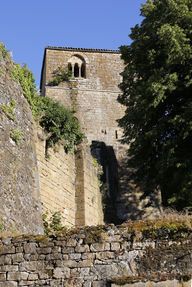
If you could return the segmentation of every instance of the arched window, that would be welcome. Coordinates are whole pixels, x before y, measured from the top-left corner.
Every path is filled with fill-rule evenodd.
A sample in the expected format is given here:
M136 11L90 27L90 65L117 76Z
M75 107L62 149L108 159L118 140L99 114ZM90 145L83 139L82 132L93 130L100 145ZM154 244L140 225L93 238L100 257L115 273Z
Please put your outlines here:
M76 63L75 62L74 69L74 77L79 77L79 65Z
M74 55L68 60L68 64L69 70L73 71L72 72L72 77L85 79L86 77L86 64L85 60L82 56L78 55Z
M82 63L81 68L81 76L82 78L86 78L86 72L85 65L86 64Z

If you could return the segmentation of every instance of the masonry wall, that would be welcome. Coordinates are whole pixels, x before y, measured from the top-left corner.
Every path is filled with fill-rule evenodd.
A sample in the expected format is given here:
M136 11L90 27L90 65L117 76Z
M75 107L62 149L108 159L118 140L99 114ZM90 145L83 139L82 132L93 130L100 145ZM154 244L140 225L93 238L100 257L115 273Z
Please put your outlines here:
M117 102L118 95L121 91L118 87L122 80L120 73L124 68L124 64L118 51L95 50L68 48L56 48L46 47L45 52L42 73L42 94L60 101L65 106L70 107L74 107L77 111L75 115L79 120L81 129L85 134L88 140L89 146L94 142L104 142L107 148L114 156L113 162L117 164L109 173L108 191L115 204L117 213L120 219L125 220L129 219L150 218L159 217L161 210L161 196L160 191L155 192L153 196L147 198L146 200L140 201L140 197L142 194L142 189L136 186L133 181L129 178L127 164L128 157L127 152L128 146L121 144L119 140L122 138L122 130L119 128L116 120L122 118L125 111L125 107ZM53 79L58 66L67 67L68 63L80 63L85 63L86 69L86 73L85 77L72 78L69 82L63 82L58 86L49 86L49 81ZM145 210L144 207L149 201L153 204ZM104 167L111 164L105 160ZM104 161L103 157L100 163Z
M121 81L121 77L119 73L122 71L124 66L118 51L111 51L97 50L89 51L74 50L46 49L45 63L43 80L47 84L54 76L53 72L60 66L65 67L74 59L78 61L81 56L86 63L86 78L76 78L68 83L65 82L55 87L45 86L45 95L58 100L65 106L71 107L75 105L77 112L77 116L80 122L80 126L83 132L85 133L90 145L93 140L100 141L104 141L106 145L112 145L115 151L116 156L119 161L124 154L126 147L120 145L119 140L122 136L122 131L118 126L116 120L122 117L126 108L117 102L117 97L120 92L118 85Z
M102 218L102 209L101 196L98 181L98 172L96 167L94 167L93 160L88 146L84 143L79 144L76 148L74 154L70 153L65 153L63 146L58 147L57 152L50 148L46 151L46 133L41 128L37 128L37 140L36 144L37 150L37 155L40 184L42 206L43 212L49 211L54 212L60 211L62 218L62 224L69 226L95 225L103 223ZM47 153L47 158L45 154L45 153Z
M43 236L20 236L13 238L9 238L3 241L0 246L0 287L33 286L50 286L54 287L69 286L97 287L104 286L115 286L124 285L128 287L162 286L190 286L191 282L184 282L190 279L192 268L191 254L192 244L189 233L184 239L175 241L167 240L165 236L160 239L146 239L140 240L137 233L137 240L129 231L129 226L120 226L108 225L106 226L81 228L60 232L49 237Z
M75 169L75 156L70 153L66 154L62 145L57 152L50 148L47 151L47 159L46 156L46 134L41 128L37 128L36 147L37 156L38 164L39 176L41 195L42 206L43 212L55 212L60 211L62 218L62 224L70 226L75 224L75 214L76 210L75 203L75 176L76 178Z
M43 234L41 208L40 191L38 177L38 173L35 144L35 134L33 124L33 117L28 103L23 94L22 89L19 83L11 79L8 70L13 68L13 64L11 59L4 60L0 51L0 65L2 72L0 76L0 222L5 226L5 230L10 231L14 234L23 233L27 234L31 233L38 234ZM11 119L5 109L3 112L3 105L9 108L11 100L15 102L16 106L13 113L10 113L13 117ZM15 141L14 134L19 136Z
M76 226L89 226L94 225L103 224L103 219L102 200L100 191L99 187L98 176L98 167L94 165L93 158L90 153L90 147L86 144L81 144L77 146L77 151L75 152L76 170L76 211L77 209L76 216Z

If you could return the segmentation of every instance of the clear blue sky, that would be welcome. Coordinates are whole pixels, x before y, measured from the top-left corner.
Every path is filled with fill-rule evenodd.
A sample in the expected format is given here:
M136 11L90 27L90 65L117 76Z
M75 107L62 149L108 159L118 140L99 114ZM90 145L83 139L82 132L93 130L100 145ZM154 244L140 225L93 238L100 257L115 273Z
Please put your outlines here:
M44 50L45 46L69 47L82 48L111 49L116 50L122 45L130 45L130 40L128 36L130 33L130 28L141 22L142 18L140 14L141 3L145 3L145 0L96 0L98 1L90 0L35 0L31 1L23 0L3 0L0 6L1 11L0 16L0 39L9 51L13 51L13 60L21 64L26 62L28 67L33 72L36 79L36 83L39 87L41 69Z

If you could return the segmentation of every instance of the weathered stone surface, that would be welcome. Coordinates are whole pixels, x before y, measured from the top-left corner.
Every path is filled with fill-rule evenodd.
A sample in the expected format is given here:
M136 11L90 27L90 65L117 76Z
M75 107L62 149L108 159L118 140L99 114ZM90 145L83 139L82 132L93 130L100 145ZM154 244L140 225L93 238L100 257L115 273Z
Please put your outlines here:
M57 267L56 269L55 267L53 274L53 278L59 279L62 278L69 278L70 276L70 269L66 267Z
M11 264L11 255L1 255L0 258L0 265L9 264Z
M8 249L12 250L12 244L2 244L2 250L6 245L8 255L0 254L0 287L5 286L11 287L18 286L61 286L89 286L91 281L91 287L96 286L101 286L113 278L117 279L122 277L131 276L137 277L139 272L145 279L146 273L149 279L151 274L159 278L160 274L167 274L168 278L177 278L172 275L179 271L182 274L190 273L192 269L191 253L192 247L192 243L190 234L185 240L171 244L168 240L156 240L155 246L152 241L150 248L146 248L146 242L141 242L137 245L137 249L133 249L133 242L127 241L123 244L125 230L120 227L114 229L111 236L119 235L119 242L111 241L96 243L84 244L74 247L61 247L57 245L51 247L40 247L40 243L37 241L32 242L36 249L30 249L30 245L25 245L28 243L24 236L20 244L23 249L23 253L18 253L10 254ZM24 253L26 251L37 252L36 250L44 252L34 259L37 254ZM174 280L169 282L167 286L177 286ZM140 281L139 286L152 286L150 282L146 285ZM79 241L78 232L75 238L73 233L73 240ZM45 255L45 249L50 248L50 253ZM65 235L66 243L71 235ZM103 227L103 233L106 232L107 227ZM80 250L83 251L87 250L89 252L76 252ZM129 249L122 249L126 245ZM64 248L67 254L62 253ZM53 234L50 239L57 236ZM32 256L35 261L30 261ZM164 285L157 283L159 287ZM87 227L85 231L87 234ZM129 227L127 226L127 232Z
M0 281L6 281L6 273L0 273Z
M85 252L89 252L90 250L89 251L89 246L87 245L79 245L81 246L76 246L75 249L75 251L81 253Z
M17 263L25 261L24 260L24 258L22 253L16 253L18 254L14 254L13 253L12 258L13 263L16 263L17 261Z
M44 262L39 261L39 262L32 261L30 262L22 262L20 265L20 271L38 271L36 270L40 271L44 269Z
M11 245L4 245L4 246L0 248L0 255L3 254L11 254L15 253L15 247Z
M11 282L0 282L0 287L17 287L18 286L17 282L13 282L9 281Z
M36 243L25 243L24 246L24 252L28 254L35 254L36 252Z
M30 274L29 273L28 280L29 281L39 280L38 279L38 274L34 273Z
M15 118L11 119L7 114L0 109L0 150L2 151L0 154L0 216L2 216L7 230L15 229L16 233L34 234L43 233L43 226L41 212L41 206L40 193L38 181L37 163L35 141L35 134L32 113L26 98L23 96L23 92L19 82L10 78L9 70L13 68L13 63L4 59L0 51L0 65L2 72L0 79L0 103L9 107L12 99L16 104L13 115ZM20 135L20 141L16 142L11 136L10 131L19 131ZM6 242L10 241L6 238Z
M27 280L29 274L27 272L23 272L18 271L14 272L8 272L7 276L7 280L10 281L14 280L13 281Z

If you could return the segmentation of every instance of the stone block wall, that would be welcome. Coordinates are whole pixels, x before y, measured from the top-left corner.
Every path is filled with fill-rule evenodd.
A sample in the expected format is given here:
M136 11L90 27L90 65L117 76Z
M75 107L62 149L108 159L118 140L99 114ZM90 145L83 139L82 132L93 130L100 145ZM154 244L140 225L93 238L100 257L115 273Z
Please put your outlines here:
M90 150L86 144L82 143L77 146L74 154L70 153L66 154L62 145L58 151L54 151L51 147L46 151L46 133L41 128L37 128L37 136L36 147L41 194L42 208L44 212L47 211L55 212L60 211L62 218L62 224L69 226L96 225L102 223L102 211L101 196L98 182L97 169L94 165ZM46 158L46 152L48 156Z
M62 218L62 224L65 225L71 226L71 225L75 226L75 176L76 178L75 169L75 156L70 153L66 154L62 145L56 153L51 147L46 151L46 134L41 128L37 128L36 147L36 151L37 155L39 176L41 195L42 206L43 212L48 211L55 212L60 211ZM48 155L46 159L46 157L46 153Z
M43 234L42 222L40 192L38 177L38 173L35 143L35 134L33 124L33 117L29 105L22 92L22 89L19 83L10 78L8 70L13 68L13 64L11 60L4 60L4 59L0 51L0 65L2 73L0 76L0 217L0 221L5 227L5 229L11 231L16 234L21 233L30 234L28 233ZM13 117L11 118L3 107L10 107L11 100L15 102L16 106L11 114Z
M118 126L116 120L121 118L124 115L125 107L117 102L117 97L120 92L118 86L121 81L121 77L119 73L123 71L124 65L119 51L84 49L56 48L47 47L45 50L44 60L42 70L42 75L41 84L42 94L60 101L64 106L69 107L75 106L77 110L77 117L80 122L81 131L85 133L90 145L94 139L94 141L103 141L107 145L112 145L115 151L117 159L120 161L121 157L123 157L126 147L122 146L118 141L122 136L122 131ZM86 77L74 77L69 83L63 82L59 86L51 87L47 85L49 81L53 79L54 73L58 67L58 66L67 67L68 63L72 63L74 58L74 62L82 61L86 67Z
M84 132L88 140L89 146L94 142L104 142L107 148L113 150L114 160L109 160L117 163L108 177L106 172L108 191L109 196L113 200L117 215L122 220L143 218L148 216L153 217L158 217L160 213L161 199L160 192L145 201L140 202L139 198L142 194L142 189L136 187L133 181L129 178L127 164L128 157L127 152L128 146L121 144L120 140L123 135L123 130L118 126L117 119L124 117L125 107L117 102L118 94L121 92L118 86L121 82L122 78L120 74L124 68L124 64L119 51L113 51L109 50L47 47L45 49L41 79L41 90L42 96L46 96L58 100L66 107L73 107L77 110L75 116L79 119L81 131ZM73 76L69 82L63 82L56 86L50 86L49 81L53 79L58 66L65 67L70 63L72 66L72 72ZM79 75L75 75L75 65L80 68L81 66L85 67L85 72L79 69ZM142 208L150 201L153 203L147 211ZM105 162L103 168L110 166L103 157L99 162Z
M102 202L97 173L98 175L98 168L94 165L93 158L90 153L90 148L85 144L81 144L77 147L77 151L75 152L76 172L76 211L77 209L76 216L76 226L81 226L103 224L103 217Z
M182 283L178 280L183 275L188 274L188 280L192 270L191 252L192 246L190 236L186 237L180 241L174 242L165 238L152 240L148 238L142 241L133 239L128 227L124 226L115 227L113 224L106 226L81 228L60 232L49 237L43 236L18 236L14 238L9 238L3 241L0 246L0 287L33 286L50 286L54 287L69 286L97 287L104 286L117 286L121 285L142 287L147 286L190 286L190 281Z

